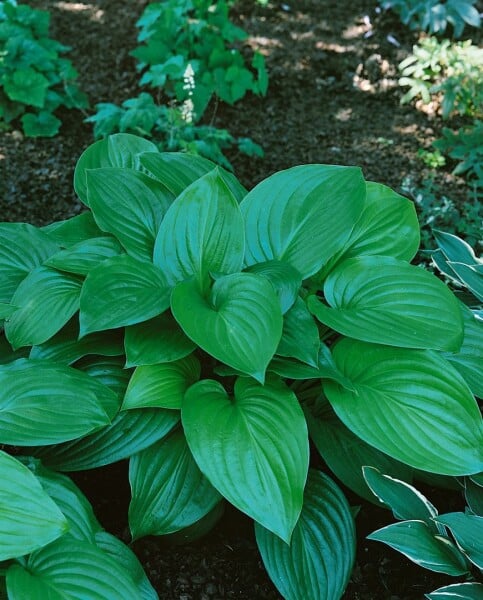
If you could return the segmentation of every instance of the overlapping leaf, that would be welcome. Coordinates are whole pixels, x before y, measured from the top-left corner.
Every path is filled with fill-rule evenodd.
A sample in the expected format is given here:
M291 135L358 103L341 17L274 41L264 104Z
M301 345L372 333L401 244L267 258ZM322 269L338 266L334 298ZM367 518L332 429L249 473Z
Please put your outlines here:
M92 212L88 211L65 220L54 222L40 229L47 234L51 240L63 248L69 248L81 242L94 238L102 237L104 235L108 235L101 231L97 225L93 217Z
M285 263L280 261L274 260L255 264L248 268L247 272L255 273L264 277L271 282L278 295L280 302L283 315L292 307L298 296L298 293L302 283L302 279L300 275L289 263Z
M119 243L114 237L106 236L92 238L78 242L67 249L63 250L49 258L44 264L62 271L82 275L86 275L94 267L104 260L123 253L123 249Z
M467 514L460 512L455 512L437 516L436 521L441 524L446 526L450 529L458 545L464 552L471 562L477 566L480 570L483 570L483 516Z
M299 297L297 297L292 307L284 314L282 336L276 351L277 356L292 357L297 359L314 367L317 367L317 363L320 344L318 328L304 301Z
M457 600L483 600L483 584L475 582L454 584L442 587L424 596L429 600L446 600L450 599Z

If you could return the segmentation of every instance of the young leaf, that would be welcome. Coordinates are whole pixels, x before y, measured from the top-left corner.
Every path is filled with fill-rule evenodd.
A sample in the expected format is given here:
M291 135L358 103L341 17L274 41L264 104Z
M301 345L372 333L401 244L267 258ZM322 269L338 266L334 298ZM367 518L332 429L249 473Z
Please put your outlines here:
M464 513L454 512L438 516L435 520L439 523L448 526L458 545L473 564L483 571L483 517Z
M30 600L60 599L71 600L82 598L93 600L103 600L114 598L118 600L141 600L141 596L132 579L119 563L96 546L88 542L74 539L67 536L55 541L30 555L25 566L16 564L9 567L6 574L8 597L12 600L20 600L26 598Z
M181 193L170 207L159 229L154 250L154 263L161 268L171 286L194 275L203 283L210 273L234 273L240 270L243 262L244 244L243 222L238 204L219 169L214 170L199 178Z
M157 152L157 148L154 143L138 136L125 133L120 133L109 136L90 145L81 155L76 165L74 175L74 188L76 193L84 204L88 205L86 176L87 170L108 167L118 167L126 169L135 169L137 165L137 155L143 152Z
M0 561L25 555L49 543L65 533L69 527L66 519L57 505L42 488L37 478L18 460L0 450L0 468L2 475L0 479L0 537L2 541L0 548Z
M351 167L342 167L330 165L305 165L292 168L275 174L263 181L247 194L240 206L245 220L246 251L245 261L248 266L276 259L292 265L304 279L314 274L337 252L342 249L363 208L365 193L365 183L359 168Z
M126 328L125 335L126 367L172 362L182 358L194 351L196 344L187 337L174 318L169 310L162 314L149 320Z
M424 596L429 600L483 600L483 584L474 582L464 583L454 584L442 587Z
M263 382L267 365L275 352L282 334L282 317L280 304L272 285L261 276L248 273L239 273L226 276L216 280L207 298L203 297L196 282L192 279L178 284L173 291L171 298L171 308L174 316L185 332L197 345L214 357L230 366Z
M181 404L185 391L200 378L201 369L199 361L193 354L184 358L168 363L137 367L130 380L121 409L123 410L136 408L153 407L172 409L181 409Z
M166 192L164 187L156 181L144 174L133 170L112 167L89 170L86 175L88 200L96 221L101 229L114 235L124 247L129 255L138 260L152 262L154 244L161 222L172 200L172 196Z
M91 238L97 238L107 234L101 231L95 222L91 212L89 211L61 221L55 222L41 228L41 231L47 234L48 238L63 248L69 248L81 242L89 240Z
M302 279L299 273L288 263L284 263L280 261L274 260L255 264L247 268L247 272L255 273L264 277L271 282L279 298L283 315L292 307L298 296L298 293L302 283Z
M82 284L82 280L77 276L59 272L52 268L40 266L34 269L19 285L12 298L12 303L20 308L7 320L5 327L6 336L14 349L25 346L41 344L47 341L60 330L79 309L79 301Z
M114 237L108 236L103 236L81 241L47 259L44 263L45 266L49 266L65 272L83 275L87 275L90 270L104 260L123 253L123 249L119 243Z
M317 365L320 345L319 332L316 323L308 310L305 302L297 296L294 305L284 314L282 336L276 351L277 356L291 357L295 358L317 369Z
M164 535L180 530L197 522L211 511L221 501L221 496L200 471L188 447L183 431L178 428L163 439L131 457L129 471L129 476L132 492L132 498L129 509L129 524L133 539L137 539L146 535Z
M338 368L353 384L356 391L352 392L331 381L323 381L323 388L337 415L353 432L365 441L391 456L416 468L441 474L454 475L472 474L483 470L483 425L479 408L467 385L455 369L440 355L433 352L384 347L344 338L333 347L333 356Z
M168 308L170 292L163 274L160 270L152 264L138 261L127 255L122 255L104 261L89 273L82 288L80 299L80 337L89 333L139 323L160 314Z
M329 307L313 296L309 297L307 304L311 312L324 324L347 336L369 342L412 348L424 348L455 351L460 348L463 338L463 323L457 299L444 284L432 274L420 268L392 258L368 256L346 260L330 274L324 283L324 294Z
M258 523L255 523L256 540L265 566L273 582L286 600L299 600L303 598L318 598L326 600L339 600L343 594L351 573L355 557L355 528L350 508L342 492L330 478L318 471L310 470L305 490L302 512L293 532L289 545Z
M182 421L189 447L200 469L216 489L233 504L288 543L302 506L303 492L308 466L308 439L304 415L294 394L282 383L276 380L269 381L263 387L247 378L236 379L233 399L229 397L220 383L210 380L200 381L187 390L182 405Z
M464 557L446 536L435 536L425 521L411 520L392 524L378 530L369 535L367 539L383 542L403 554L412 561L420 566L430 570L456 576L468 573L468 565Z

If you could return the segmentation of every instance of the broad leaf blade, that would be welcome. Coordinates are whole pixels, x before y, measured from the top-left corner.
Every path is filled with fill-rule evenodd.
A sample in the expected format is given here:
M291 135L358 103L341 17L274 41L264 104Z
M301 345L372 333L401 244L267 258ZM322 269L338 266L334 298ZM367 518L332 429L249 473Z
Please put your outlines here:
M247 272L255 273L264 277L271 282L279 298L283 315L292 307L298 296L298 293L302 283L302 277L289 263L273 260L262 263L258 263L247 268Z
M293 357L316 368L317 366L320 343L318 328L314 319L308 310L305 302L299 297L297 297L294 304L284 315L282 336L276 351L276 355L287 357Z
M459 475L475 473L483 470L483 426L480 411L467 385L455 369L436 352L391 348L343 338L333 349L334 359L339 369L353 384L355 391L351 392L331 381L323 382L323 388L336 413L346 426L365 441L391 456L416 468L445 475Z
M304 494L303 508L289 544L285 543L269 531L257 523L255 525L256 539L265 566L273 582L286 600L300 600L300 598L318 598L326 600L339 600L342 596L350 576L355 557L355 528L350 508L343 494L331 479L321 472L310 470Z
M119 243L115 238L108 236L103 236L81 241L68 248L63 250L49 258L44 264L62 271L82 275L87 275L90 270L104 260L123 253L123 249Z
M438 516L435 520L439 523L448 526L458 545L473 564L483 571L483 516L472 515L463 513L454 512Z
M443 283L433 275L420 268L389 257L369 257L346 260L329 275L324 285L324 294L329 307L312 295L308 300L309 310L324 324L347 336L369 342L412 348L424 348L455 351L460 348L463 338L463 323L457 299Z
M163 439L133 456L130 461L129 476L132 492L132 498L129 510L129 522L133 540L147 535L165 535L182 529L195 523L208 514L221 501L221 496L200 471L188 447L183 431L178 428Z
M105 235L99 228L96 223L91 212L88 211L65 220L54 222L49 225L45 226L41 229L51 240L63 248L69 248L81 242L89 240L91 238L97 238Z
M238 508L288 542L301 510L303 492L308 466L308 442L305 418L294 394L281 382L274 380L262 386L246 378L238 378L235 384L234 398L230 398L218 382L210 380L201 381L192 386L186 393L182 405L182 421L189 447L200 469L218 491Z
M457 236L449 233L433 229L432 231L438 245L449 262L463 263L469 265L473 265L482 264L482 260L477 258L473 250L469 244Z
M13 457L0 450L0 467L2 475L0 479L0 535L2 542L0 546L0 561L25 555L49 543L65 533L68 529L67 521L57 505L42 488L37 478L21 463Z

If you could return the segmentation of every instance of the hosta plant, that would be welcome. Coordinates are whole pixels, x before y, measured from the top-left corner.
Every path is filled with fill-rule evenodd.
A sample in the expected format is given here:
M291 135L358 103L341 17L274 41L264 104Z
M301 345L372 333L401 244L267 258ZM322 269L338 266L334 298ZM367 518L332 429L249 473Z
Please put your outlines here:
M73 187L88 210L83 214L39 229L27 224L2 224L0 230L0 316L5 319L1 346L0 443L22 449L23 458L8 458L25 477L11 476L5 484L14 492L13 511L0 510L0 535L21 538L32 519L28 504L46 494L41 531L33 541L7 545L6 587L11 598L18 598L17 577L47 568L65 572L77 554L68 535L78 522L41 481L35 483L23 466L33 464L54 473L91 469L128 458L132 494L128 521L133 539L148 535L194 537L215 523L227 501L254 519L257 543L269 575L285 599L340 599L353 568L355 537L353 514L335 478L363 497L378 502L363 478L362 466L370 466L408 483L420 471L465 477L483 471L483 426L479 407L461 364L474 365L478 355L466 343L464 308L440 279L411 263L420 242L414 205L383 185L365 181L359 168L328 165L301 165L273 175L248 192L233 175L197 156L159 152L151 142L128 134L117 134L91 145L78 160ZM310 463L309 435L326 465L323 473Z

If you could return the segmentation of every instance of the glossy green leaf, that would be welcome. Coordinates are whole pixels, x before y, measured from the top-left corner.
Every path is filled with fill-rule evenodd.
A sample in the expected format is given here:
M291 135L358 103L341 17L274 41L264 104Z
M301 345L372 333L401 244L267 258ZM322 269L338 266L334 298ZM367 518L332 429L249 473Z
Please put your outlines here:
M170 534L164 536L164 540L169 544L179 545L183 545L194 542L198 540L210 532L215 526L224 514L226 502L222 500L206 515L192 525Z
M13 363L0 367L0 443L18 445L46 445L71 440L107 425L117 410L119 405L115 395L107 388L81 372L71 368L46 361L35 361L20 359Z
M0 303L0 320L6 319L7 318L11 316L19 307L8 303Z
M367 539L383 542L404 555L418 565L430 570L456 576L468 573L468 566L463 556L452 542L447 537L434 535L430 528L424 521L411 520L391 524L370 534Z
M119 243L115 238L108 236L103 236L81 241L67 249L63 250L49 258L44 264L62 271L82 275L87 275L90 270L106 259L123 253L123 249Z
M164 313L147 321L126 328L125 335L126 367L171 362L182 358L193 352L197 345L187 337L172 315L169 310Z
M255 273L264 277L271 282L278 295L283 315L292 307L298 296L298 293L302 283L302 277L289 263L273 260L262 263L258 263L248 267L247 272Z
M311 438L321 456L335 475L341 482L360 496L371 502L380 506L380 502L367 485L363 475L362 467L368 465L377 467L380 471L409 482L412 480L412 469L406 465L394 459L366 443L349 430L334 413L327 401L305 402L303 406Z
M445 533L444 529L440 530L433 519L439 514L436 508L428 501L426 497L415 488L408 483L382 473L377 469L371 466L363 466L363 474L365 479L370 488L381 501L391 508L395 517L400 520L413 520L424 521L435 534L441 533Z
M181 193L170 207L159 229L154 250L154 263L161 268L169 283L173 285L194 275L203 283L210 273L221 273L225 274L238 272L242 267L244 248L243 222L238 204L219 169L215 169L198 179Z
M65 533L69 527L67 521L57 505L42 488L37 478L23 464L13 457L0 450L0 468L2 475L0 479L0 537L2 541L0 548L0 561L25 555L49 543Z
M469 386L474 395L483 399L483 321L477 318L467 307L460 303L460 307L463 315L464 331L463 343L460 349L457 353L445 353L444 356L456 369L463 377Z
M133 581L119 563L96 546L88 542L74 539L70 537L64 537L54 542L30 555L25 566L17 565L10 566L7 571L7 587L9 600L61 600L112 600L140 600L141 596Z
M457 545L461 548L470 561L474 564L481 570L483 570L483 516L461 513L463 512L454 512L438 516L435 520L449 528L456 541Z
M89 211L61 221L55 222L41 228L41 231L47 234L52 241L64 248L69 248L83 241L89 240L91 238L97 238L106 235L100 230L95 221L91 212Z
M235 506L288 542L301 510L303 492L308 466L308 439L305 418L295 395L279 380L268 381L264 387L247 378L238 378L235 384L233 398L229 396L219 382L208 380L197 382L186 392L182 406L182 422L189 447L200 469L216 489Z
M429 600L483 600L483 584L474 582L469 582L463 583L454 584L442 587L424 596Z
M0 223L0 271L2 275L0 279L0 302L9 303L20 282L32 271L39 266L48 258L59 251L60 247L41 230L25 223Z
M200 378L201 368L199 361L193 354L183 358L169 363L141 366L137 367L131 378L123 401L122 410L137 408L152 407L171 409L181 409L181 404L185 391Z
M114 391L120 402L123 398L133 370L124 368L124 361L122 356L102 356L94 355L92 356L86 356L76 362L76 368L86 373L95 380Z
M297 297L294 304L284 315L283 324L282 336L276 351L276 355L295 358L316 368L317 366L320 343L318 329L313 317L308 310L305 302L299 297Z
M5 325L5 331L7 338L14 349L25 346L41 344L48 340L60 330L79 309L79 300L83 281L77 276L59 272L52 268L40 266L34 269L20 284L14 294L12 300L13 304L20 307L7 321Z
M158 600L158 596L148 579L140 562L132 550L118 538L111 534L105 531L100 531L96 533L95 540L96 545L115 561L130 577L134 583L139 593L142 600Z
M351 573L355 557L355 526L348 502L340 490L331 479L319 471L310 470L304 496L303 508L289 544L285 543L272 533L257 523L255 525L256 540L265 566L270 577L280 592L286 600L300 600L301 598L327 600L338 600L342 597Z
M147 535L165 535L182 529L195 523L208 514L221 500L221 496L200 471L189 449L182 429L176 429L163 439L131 457L129 475L132 492L132 498L129 510L129 523L133 540Z
M461 263L452 262L448 262L448 264L462 282L479 300L483 302L483 264L476 265L472 266Z
M460 348L463 338L463 326L461 314L457 299L444 284L432 274L420 268L389 257L375 257L369 256L346 260L330 274L324 283L324 295L329 307L314 296L309 297L307 304L311 312L324 324L347 336L364 341L411 348L425 348L454 351Z
M39 481L43 489L57 505L67 520L69 528L67 534L77 539L86 541L92 543L95 541L95 536L102 528L94 514L93 508L87 499L78 487L66 476L46 468L42 464L39 460L29 457L23 459L23 463L27 466Z
M447 261L472 265L483 264L481 259L477 258L473 250L469 244L457 236L449 233L433 229L432 232L440 249L441 249L444 254Z
M131 169L136 168L137 162L137 155L143 152L157 152L157 148L154 143L138 136L124 133L109 136L90 145L81 155L76 165L74 175L74 188L76 193L84 204L88 205L86 173L88 170L106 167L119 167Z
M204 350L214 357L230 366L263 382L267 365L274 354L281 338L283 321L279 301L271 284L261 276L248 273L239 273L226 276L216 280L207 298L203 297L196 282L192 279L178 284L173 291L171 298L171 309L175 318L188 336Z
M166 435L179 422L179 411L160 409L141 409L120 412L114 419L111 425L104 428L93 434L68 443L42 448L37 448L30 451L41 460L46 466L56 470L70 472L91 469L110 464L127 458L151 445Z
M126 254L108 259L90 271L83 285L80 298L80 335L83 336L89 333L139 323L160 314L168 308L170 292L163 274L158 268L151 264L138 261Z
M386 347L344 338L333 347L333 357L338 368L354 385L355 391L351 392L332 381L323 381L323 388L336 413L346 426L365 441L391 456L416 468L445 475L459 475L475 473L483 470L483 425L479 408L467 385L455 369L439 354L429 351L412 350Z
M464 493L467 505L469 509L473 514L483 517L483 488L474 481L471 477L466 477L464 481Z
M92 170L87 171L87 191L89 203L97 223L102 230L110 233L118 239L129 255L138 260L152 262L153 251L155 239L162 220L173 198L165 190L163 186L148 176L134 170L112 167Z
M342 249L362 211L365 194L365 183L359 168L328 165L302 165L277 173L266 179L249 192L240 205L245 221L246 248L245 261L248 266L273 259L289 263L305 278L314 274L336 253Z

